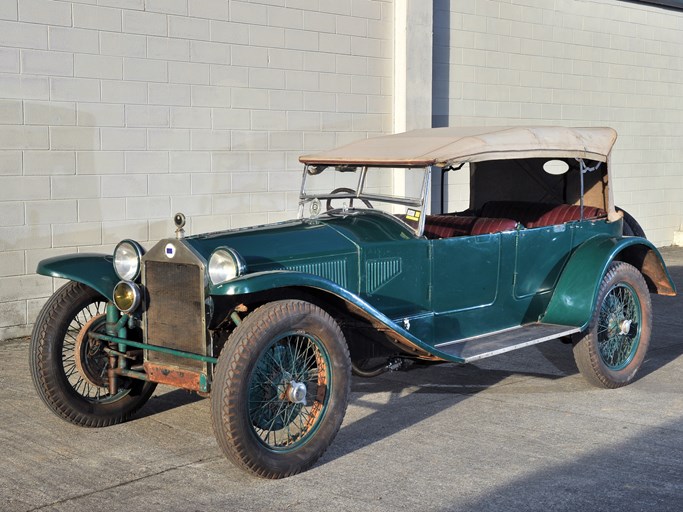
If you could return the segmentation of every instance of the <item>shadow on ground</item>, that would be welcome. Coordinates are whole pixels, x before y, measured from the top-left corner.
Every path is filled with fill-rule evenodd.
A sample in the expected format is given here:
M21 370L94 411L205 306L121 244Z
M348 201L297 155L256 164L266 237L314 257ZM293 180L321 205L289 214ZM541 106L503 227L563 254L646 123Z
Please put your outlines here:
M372 379L353 378L351 405L372 411L357 420L343 426L331 450L320 464L326 464L410 428L447 408L456 406L469 397L509 381L513 383L531 379L548 381L538 386L537 392L543 393L553 389L553 382L577 374L570 345L553 341L473 364L461 365L451 363L436 365L414 365L407 371L391 373ZM655 315L653 337L648 355L637 377L642 379L683 355L683 340L677 335L683 328L683 296L671 297L652 296ZM155 396L137 416L138 420L203 400L195 394L180 390L174 390ZM683 283L683 266L673 266L669 269L675 284ZM575 386L581 391L592 388L581 379L577 379ZM386 409L398 411L390 422L386 421ZM383 401L368 399L378 395L387 395Z

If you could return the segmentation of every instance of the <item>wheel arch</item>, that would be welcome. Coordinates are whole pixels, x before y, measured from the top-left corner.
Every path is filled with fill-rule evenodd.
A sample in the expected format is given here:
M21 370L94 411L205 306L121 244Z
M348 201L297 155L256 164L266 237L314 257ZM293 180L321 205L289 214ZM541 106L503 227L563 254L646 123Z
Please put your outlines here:
M676 295L676 288L669 274L662 257L658 250L648 242L648 244L635 243L627 246L614 256L614 260L622 261L630 264L639 270L643 276L648 286L649 292L663 295L672 296Z
M114 287L119 280L113 268L113 258L109 255L93 253L81 253L54 257L39 261L36 272L42 275L79 282L94 289L108 299L112 300Z
M615 238L606 236L589 239L576 249L565 266L543 317L542 322L577 326L584 330L588 325L596 302L601 280L611 261L622 261L631 265L641 272L651 293L671 296L676 295L676 288L670 276L660 253L650 241L637 237Z

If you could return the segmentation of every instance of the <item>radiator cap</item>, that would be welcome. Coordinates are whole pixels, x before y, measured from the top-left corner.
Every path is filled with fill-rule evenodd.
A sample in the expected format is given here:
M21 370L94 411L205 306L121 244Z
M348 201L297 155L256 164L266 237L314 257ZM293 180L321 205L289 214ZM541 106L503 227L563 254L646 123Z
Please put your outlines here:
M179 212L174 215L173 221L176 227L176 238L179 239L184 238L185 233L184 229L183 229L186 223L186 218L184 214Z

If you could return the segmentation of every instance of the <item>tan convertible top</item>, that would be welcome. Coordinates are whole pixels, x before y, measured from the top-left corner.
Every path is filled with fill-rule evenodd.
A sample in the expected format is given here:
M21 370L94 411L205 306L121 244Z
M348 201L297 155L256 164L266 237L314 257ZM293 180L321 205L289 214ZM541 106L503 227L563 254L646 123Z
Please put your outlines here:
M520 127L455 127L424 129L361 140L341 147L315 154L301 156L299 160L306 164L343 165L362 165L366 164L392 166L442 166L465 162L541 157L582 158L605 162L617 137L616 131L611 128L577 128L542 126Z

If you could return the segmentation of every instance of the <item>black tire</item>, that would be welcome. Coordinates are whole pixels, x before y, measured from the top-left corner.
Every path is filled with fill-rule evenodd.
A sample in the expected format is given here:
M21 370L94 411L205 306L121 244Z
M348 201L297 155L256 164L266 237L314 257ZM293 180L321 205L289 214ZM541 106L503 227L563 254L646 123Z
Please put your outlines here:
M344 337L337 323L321 308L302 300L283 300L266 304L248 315L232 333L218 359L211 396L212 422L217 441L224 454L239 467L258 476L272 479L290 476L310 468L323 454L338 432L346 411L350 389L350 357ZM306 405L295 401L294 390L304 384L300 397L305 395Z
M623 227L622 234L625 236L635 236L645 238L647 238L645 232L639 224L634 217L624 210L616 206L617 211L623 213Z
M583 376L593 385L604 388L617 388L629 384L634 378L645 357L650 341L652 317L650 294L644 278L636 268L627 263L616 261L610 264L601 282L595 310L591 321L583 336L574 346L574 355L577 366Z
M129 378L119 378L119 392L113 397L109 395L106 379L106 357L99 343L89 345L85 333L88 329L101 329L104 319L106 299L93 289L81 283L69 282L59 289L46 303L40 313L34 327L29 349L29 362L33 382L39 396L52 412L64 420L84 427L101 427L116 424L128 419L148 400L157 384Z

